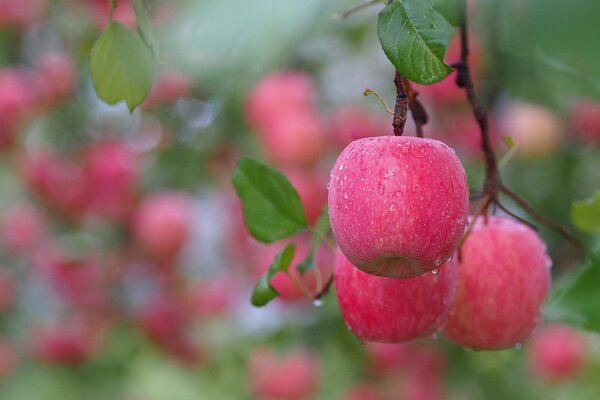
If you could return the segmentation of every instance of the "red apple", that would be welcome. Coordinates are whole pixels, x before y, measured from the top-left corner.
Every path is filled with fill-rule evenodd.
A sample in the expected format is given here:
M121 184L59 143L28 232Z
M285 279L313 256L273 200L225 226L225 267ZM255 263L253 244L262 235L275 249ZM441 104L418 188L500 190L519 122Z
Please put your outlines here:
M298 350L280 356L267 348L259 348L251 355L248 367L249 378L252 392L257 400L306 400L314 398L319 387L320 375L317 357L306 350Z
M148 97L143 104L143 108L151 108L158 105L171 104L181 98L189 96L191 94L193 87L192 78L182 72L174 71L166 71L157 77L155 82Z
M317 221L327 203L327 180L325 174L321 174L317 171L297 168L283 168L282 171L290 181L298 193L304 207L308 223L312 225Z
M305 260L309 253L311 242L311 235L301 234L290 240L281 241L268 246L261 246L257 260L256 275L261 275L266 272L278 252L290 241L296 243L296 248L295 255L290 265L289 274L301 282L311 294L315 293L330 279L333 272L333 256L332 252L323 242L319 247L314 261L316 268L309 270L302 274L297 271L296 266L300 263ZM278 272L272 280L271 284L278 292L282 300L294 300L306 298L304 293L290 276L282 272ZM319 276L316 275L318 270Z
M189 236L191 227L192 209L191 199L185 193L171 192L162 192L150 196L143 200L135 214L133 222L133 231L136 239L146 252L160 262L173 260L179 253Z
M37 72L40 78L41 90L44 102L48 106L53 105L71 95L74 90L76 84L77 74L76 66L71 57L66 54L58 52L48 52L41 56L37 66Z
M455 294L457 275L457 261L454 259L441 266L436 273L428 273L412 278L395 278L381 277L366 273L357 268L338 250L336 254L334 277L337 297L345 323L358 338L364 341L387 342L400 342L431 335L437 332L448 316Z
M36 209L32 206L24 205L14 205L4 210L0 223L0 237L4 246L11 251L19 253L29 252L32 247L37 245L45 236L46 224L44 216Z
M452 256L463 234L467 221L469 201L468 188L464 169L452 149L437 140L408 137L385 136L355 140L339 156L331 173L328 204L333 233L341 250L355 266L371 274L390 277L413 277L439 268Z
M483 217L477 218L471 231L460 249L459 280L456 300L443 333L456 344L479 350L487 350L511 348L524 342L536 325L540 316L540 308L547 295L550 284L550 269L551 261L546 252L546 246L534 230L519 222L498 216L488 216L487 223Z
M571 122L574 132L583 143L588 143L598 145L600 145L600 102L595 102L591 100L581 100L573 105L570 115Z
M564 133L564 129L560 120L556 114L551 110L545 107L533 104L518 102L514 102L509 104L502 110L498 119L501 131L501 135L511 137L517 147L517 155L527 158L536 157L552 154L559 150L562 145Z
M585 365L588 353L588 346L585 337L579 332L567 326L561 325L549 325L543 327L532 336L527 355L530 367L533 373L541 379L552 382L557 382L572 379L580 373Z
M384 114L380 115L366 108L358 106L345 106L336 111L332 119L330 129L333 140L336 146L340 146L344 147L355 140L367 137L374 136L388 135L392 134L392 127L388 120L384 116Z

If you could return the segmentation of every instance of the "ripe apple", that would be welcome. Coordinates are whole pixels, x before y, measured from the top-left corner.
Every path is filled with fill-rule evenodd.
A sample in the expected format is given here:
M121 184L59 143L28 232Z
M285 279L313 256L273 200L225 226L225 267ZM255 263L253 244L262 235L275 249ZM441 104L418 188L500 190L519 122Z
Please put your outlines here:
M570 117L574 132L583 143L588 143L598 145L600 145L600 102L595 102L591 100L583 99L574 104L571 110Z
M317 356L308 351L299 349L280 356L268 348L258 348L251 355L248 366L249 379L252 392L259 400L305 400L314 398L319 386L320 374Z
M339 305L346 325L358 338L364 341L387 342L401 342L434 334L444 323L451 308L455 293L457 278L457 259L449 260L434 273L428 273L412 278L395 278L381 277L366 273L355 267L338 248L335 261L334 280Z
M170 71L165 71L158 76L147 99L143 102L143 107L147 109L160 105L171 104L180 98L186 97L191 94L193 87L193 83L191 77L179 71L172 70Z
M319 282L316 272L319 271L321 285L323 285L330 279L333 272L333 256L332 252L326 245L322 243L317 250L314 262L316 268L309 270L302 274L297 271L296 266L300 263L305 260L309 253L311 244L311 236L303 233L291 239L296 245L295 255L289 267L289 274L298 280L302 282L308 291L315 294L319 287ZM271 284L278 292L281 299L289 301L306 298L303 292L289 275L279 271L272 280ZM256 275L261 275L265 273L273 261L276 254L291 240L287 240L266 246L262 246L258 251Z
M331 138L336 147L339 146L344 147L353 141L359 139L372 136L388 135L392 134L392 126L386 118L375 113L366 108L358 106L345 106L336 111L330 123L330 128Z
M171 192L162 192L151 195L142 201L134 216L133 223L133 232L138 242L150 256L161 262L170 262L178 255L189 236L192 212L191 205L191 200L185 193Z
M467 182L464 170L453 150L443 143L436 140L411 137L384 136L361 139L353 142L340 154L330 175L328 202L332 229L340 249L356 267L371 274L399 278L413 277L439 268L452 256L463 234L467 221L469 199Z
M532 336L527 354L530 367L534 374L544 380L552 382L557 382L571 379L575 377L580 373L586 362L588 348L586 339L581 333L567 326L555 324L543 327Z
M311 225L316 222L327 203L327 182L326 175L312 169L290 168L283 168L282 171L292 184L297 191L304 207L308 223Z
M502 217L490 216L486 220L482 217L477 218L470 233L461 247L460 252L458 288L455 303L443 333L456 344L479 350L487 350L511 348L525 341L538 322L540 315L540 308L547 295L550 284L550 269L551 261L546 252L546 245L533 230L522 223Z
M500 124L501 135L510 136L513 140L517 147L517 155L527 158L536 157L552 154L559 150L562 144L564 134L561 122L557 115L551 110L545 107L533 104L521 102L514 102L507 105L500 113L498 120Z
M0 219L0 238L4 246L10 251L21 254L30 251L32 247L38 245L43 239L46 234L46 221L42 213L32 206L24 204L20 205L13 205L4 210L2 217Z

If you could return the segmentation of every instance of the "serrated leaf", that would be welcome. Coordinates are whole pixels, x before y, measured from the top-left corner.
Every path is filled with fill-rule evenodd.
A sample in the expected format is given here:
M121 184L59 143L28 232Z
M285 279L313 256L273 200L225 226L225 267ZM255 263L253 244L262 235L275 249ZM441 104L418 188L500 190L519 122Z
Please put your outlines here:
M150 18L146 4L144 0L132 0L133 7L136 18L136 24L141 37L144 42L151 51L153 55L157 58L157 44L152 27L151 18Z
M458 26L460 21L459 20L459 0L433 0L433 8L437 11L444 16L444 17L450 24L454 26Z
M379 13L377 30L380 42L385 53L396 68L402 75L411 81L421 84L430 84L440 81L453 70L444 63L444 56L454 29L441 14L433 9L430 0L395 0L390 3Z
M571 217L574 224L579 230L590 233L600 232L600 192L597 192L594 197L581 201L576 201L572 204L571 213Z
M232 181L234 187L241 200L246 226L253 237L262 242L271 243L289 236L308 228L305 212L299 196L297 192L286 177L277 170L249 157L240 159L233 174Z
M552 297L547 306L546 315L549 319L556 320L578 326L578 327L595 331L600 331L600 308L597 306L600 302L600 292L598 289L600 286L600 253L597 252L595 255L584 267L574 271L557 284Z
M113 105L121 101L125 101L130 111L139 105L149 94L153 77L153 61L150 51L140 39L129 28L118 22L112 21L106 29L93 45L90 56L90 68L93 85L99 97L109 104Z
M288 243L282 250L278 252L268 270L259 280L253 290L251 297L251 304L258 307L266 305L270 301L279 295L275 288L271 285L271 281L278 272L287 272L295 253L295 243Z

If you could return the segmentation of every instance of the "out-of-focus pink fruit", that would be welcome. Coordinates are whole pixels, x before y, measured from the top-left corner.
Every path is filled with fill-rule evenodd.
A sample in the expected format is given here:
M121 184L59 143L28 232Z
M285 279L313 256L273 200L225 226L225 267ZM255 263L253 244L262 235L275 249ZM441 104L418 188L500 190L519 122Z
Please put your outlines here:
M45 237L46 223L44 216L36 209L32 206L26 205L15 205L4 210L0 223L0 235L2 242L6 248L13 252L20 253L28 251L39 243Z
M428 273L412 278L399 279L375 276L364 272L352 265L339 249L336 253L334 277L337 297L345 323L352 332L363 341L388 342L400 342L435 334L445 321L452 306L456 289L457 275L457 261L454 259L441 266L436 273Z
M189 96L191 94L193 87L192 79L188 76L178 71L166 71L157 77L155 82L148 97L143 104L143 108L151 108L158 105L171 104L181 98Z
M573 126L574 132L582 142L600 145L600 102L595 102L588 100L581 100L573 105L570 115L571 125Z
M185 193L173 192L161 192L145 198L141 203L134 217L133 224L133 231L136 239L148 254L160 261L172 261L179 253L189 236L192 216L192 207L191 200Z
M219 277L213 277L202 281L195 285L191 294L191 307L202 316L217 316L224 315L231 306L235 298L237 289L236 284L233 278L228 276L223 276Z
M355 140L373 136L392 135L392 125L386 118L375 113L366 108L358 106L347 106L337 110L332 119L330 127L332 138L336 146L346 147L350 143Z
M479 350L487 350L511 348L524 342L536 325L540 316L540 308L547 295L550 284L550 259L546 253L546 246L534 231L522 223L502 217L489 216L486 223L482 217L473 222L473 228L460 248L459 279L456 299L443 333L456 344Z
M102 339L103 335L101 331L97 330L87 322L77 319L63 321L50 325L43 326L33 331L32 344L32 349L37 358L43 362L50 364L55 364L73 366L79 365L87 361L98 349Z
M88 210L101 216L118 219L125 217L133 208L136 195L136 185L139 178L139 158L125 144L117 141L106 141L95 144L85 155L85 173L89 199Z
M327 181L325 176L314 170L308 170L296 168L288 168L282 170L297 191L304 207L308 223L311 225L316 222L327 203Z
M11 145L20 125L32 112L36 104L37 98L36 90L28 73L15 68L5 68L0 70L0 150Z
M38 20L42 15L46 7L46 3L42 0L2 0L0 3L0 29L8 26L13 27L24 27Z
M287 272L301 282L310 293L315 293L330 279L333 272L333 255L330 249L322 243L319 247L314 261L315 269L308 270L302 275L297 270L295 266L305 260L309 253L311 244L311 239L310 235L299 235L290 241L296 243L296 249L294 257ZM278 291L281 299L288 300L293 300L306 298L304 293L289 275L279 271L271 281L272 286ZM289 240L267 246L263 246L257 261L257 273L261 274L265 273L277 254ZM317 276L317 269L320 277Z
M452 149L436 140L411 137L385 136L362 139L352 142L339 156L331 172L328 203L332 229L339 247L355 266L371 274L390 277L413 277L440 267L452 256L463 234L467 221L469 199L467 182L463 167Z
M262 79L252 90L249 95L246 104L246 117L255 128L262 129L283 114L311 108L314 97L315 88L310 77L302 72L296 71L280 71L271 74Z
M498 119L502 135L511 137L517 147L517 154L523 157L537 157L551 154L559 150L562 144L564 134L563 127L559 118L552 110L538 105L519 102L508 104L504 109Z
M356 384L348 389L343 396L343 400L381 400L382 398L377 388L371 385L365 384Z
M575 378L582 370L585 365L587 358L588 346L585 337L579 332L567 326L561 325L550 325L543 327L532 336L528 353L528 359L531 370L537 376L544 380L555 382L563 381Z
M51 52L42 55L37 66L37 72L40 78L41 88L42 95L47 106L53 105L71 95L75 87L77 76L76 66L73 60L67 54L55 52Z
M318 390L320 379L320 372L317 358L310 352L302 350L297 350L284 355L279 355L267 348L259 348L251 355L248 366L249 378L252 392L259 400L308 400L314 398Z

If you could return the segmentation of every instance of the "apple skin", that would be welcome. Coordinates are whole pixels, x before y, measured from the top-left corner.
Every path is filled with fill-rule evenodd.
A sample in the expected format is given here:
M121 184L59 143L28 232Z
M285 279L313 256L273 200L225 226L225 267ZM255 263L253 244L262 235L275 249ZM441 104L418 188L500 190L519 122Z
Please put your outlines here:
M451 308L455 293L457 281L457 262L454 258L441 267L436 274L430 273L411 278L399 279L375 276L364 272L354 266L338 248L335 261L334 280L339 305L346 325L362 341L390 343L401 342L428 336L437 332L445 321Z
M588 345L584 336L579 332L567 326L555 324L543 327L533 335L530 344L527 355L528 360L531 371L537 376L543 380L551 382L558 382L568 380L574 378L580 373L586 362L588 349Z
M328 203L332 229L339 247L352 263L363 271L376 275L399 278L413 277L438 268L452 256L464 232L467 222L469 199L467 182L464 170L453 150L443 143L436 140L411 137L384 136L354 140L338 157L330 176Z
M452 311L443 332L451 340L459 345L477 350L490 350L512 348L524 342L537 324L540 317L540 308L546 298L550 284L550 269L551 261L546 252L546 245L532 229L521 223L510 219L488 215L486 224L483 217L478 217L470 233L462 245L460 253L458 286L456 298Z
M582 143L588 143L592 145L600 146L600 102L596 102L587 99L583 99L574 104L570 113L570 121L574 133Z
M280 355L265 347L257 348L251 355L248 366L249 378L251 389L256 399L267 400L304 400L314 398L320 384L320 371L317 357L312 353L306 350L300 349Z

